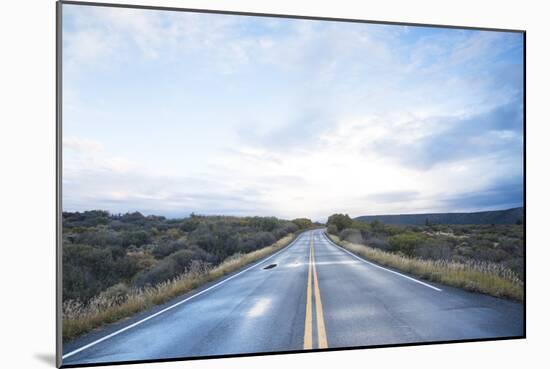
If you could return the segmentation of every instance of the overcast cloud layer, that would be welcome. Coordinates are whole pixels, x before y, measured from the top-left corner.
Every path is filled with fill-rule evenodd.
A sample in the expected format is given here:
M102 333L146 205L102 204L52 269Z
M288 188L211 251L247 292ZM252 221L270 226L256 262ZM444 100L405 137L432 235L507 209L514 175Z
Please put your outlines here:
M523 206L523 43L522 34L495 32L170 12L64 5L63 42L63 210L105 209L115 213L131 211L170 216L185 216L189 214L273 215L286 218L304 216L320 220L337 211L353 215L487 210Z

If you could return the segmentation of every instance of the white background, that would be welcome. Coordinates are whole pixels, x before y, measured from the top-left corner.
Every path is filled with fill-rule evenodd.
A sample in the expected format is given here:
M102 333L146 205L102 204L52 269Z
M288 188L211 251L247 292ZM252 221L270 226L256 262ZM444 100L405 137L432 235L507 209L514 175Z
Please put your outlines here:
M1 286L0 323L1 347L0 366L8 368L41 368L54 366L55 334L55 55L55 4L53 0L16 1L3 2L0 14L0 90L0 159L1 163L0 198L0 275ZM348 368L361 367L451 368L484 367L515 368L537 362L548 362L543 356L550 335L548 314L547 277L549 253L548 234L548 181L549 137L547 110L550 103L548 89L550 85L548 69L550 65L548 12L543 9L544 1L466 0L457 1L389 0L377 1L263 0L144 1L132 0L134 4L142 4L362 19L521 29L527 29L527 122L528 132L527 215L528 311L527 340L347 351L318 354L286 355L140 365L131 368L244 368L317 367L330 368L344 365Z

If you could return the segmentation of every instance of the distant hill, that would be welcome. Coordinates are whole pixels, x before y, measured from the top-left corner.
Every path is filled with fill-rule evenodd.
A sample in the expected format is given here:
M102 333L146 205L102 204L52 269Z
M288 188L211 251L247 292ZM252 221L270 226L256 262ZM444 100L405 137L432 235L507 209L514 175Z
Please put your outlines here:
M440 213L418 214L384 215L362 216L354 218L360 221L370 222L377 220L386 224L419 225L425 225L427 222L431 224L515 224L519 220L523 221L524 207L520 207L505 210L464 213Z

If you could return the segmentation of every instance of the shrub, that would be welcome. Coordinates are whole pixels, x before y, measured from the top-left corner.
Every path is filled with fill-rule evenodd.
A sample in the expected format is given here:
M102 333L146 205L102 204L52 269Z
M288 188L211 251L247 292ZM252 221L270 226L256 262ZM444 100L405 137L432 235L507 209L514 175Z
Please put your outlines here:
M327 231L330 235L331 234L337 235L338 233L338 229L336 225L334 224L330 224L329 226L328 224Z
M298 218L291 221L301 230L306 229L312 227L313 224L311 220L307 218Z
M519 276L511 270L499 264L469 260L462 262L439 260L425 260L405 256L383 251L366 246L343 241L336 236L330 235L331 239L346 249L368 260L403 271L424 279L466 289L471 291L484 293L499 297L504 297L523 301L523 283Z
M185 232L191 232L197 228L199 224L199 219L198 221L197 217L192 216L192 217L185 219L180 226L181 230Z
M177 251L184 249L187 245L181 239L176 241L165 241L156 246L152 251L152 253L157 259L161 259Z
M68 299L81 297L88 298L96 294L103 289L115 282L115 276L113 273L113 260L111 250L107 249L98 249L88 245L68 245L63 247L63 261L64 265L63 274L63 297Z
M167 257L159 262L150 269L139 273L135 279L135 285L138 287L157 284L171 279L187 270L194 260L209 264L212 256L197 247L193 247L188 249L184 249L171 254Z
M414 256L418 257L422 259L445 260L450 260L452 256L452 245L444 240L425 239L415 246Z
M106 227L107 226L102 225L94 228L88 228L85 230L74 235L74 239L71 243L78 244L84 244L92 246L98 246L102 247L118 245L122 245L122 239L119 234L119 233Z
M276 241L274 236L269 232L261 232L255 235L256 244L256 248L260 248L272 244Z
M328 217L327 224L328 226L333 225L335 225L339 233L340 232L344 229L351 227L353 223L353 220L346 214L334 214Z
M164 260L155 265L154 267L149 270L140 272L135 276L134 281L134 285L138 287L142 287L159 283L167 280L173 278L176 274L176 265L174 261L169 259L170 260Z
M391 246L385 240L373 237L370 237L367 242L368 246L379 249L384 250L389 250Z
M73 338L100 326L114 322L144 310L156 304L164 303L170 299L187 292L207 282L239 269L245 265L267 256L283 248L292 241L294 235L289 235L274 244L247 254L239 254L229 258L216 267L212 268L207 264L194 260L186 271L172 279L144 288L130 288L124 296L123 292L126 287L122 286L114 286L105 293L94 297L85 303L79 300L67 299L63 300L63 339L65 340Z
M118 283L108 288L99 294L100 298L121 300L120 301L124 300L129 293L130 292L130 288L124 283Z
M361 244L364 241L360 231L356 229L348 228L345 229L341 231L339 236L340 238L349 242L357 243Z
M386 225L377 221L368 222L354 221L349 228L355 229L360 231L365 244L371 247L421 259L440 260L464 262L481 261L493 262L510 269L517 273L520 278L524 277L523 265L524 255L524 226L510 224L500 225L465 225L431 224L427 226L401 225ZM330 225L327 229L328 234L344 237L345 235L338 232L336 226Z
M121 236L121 240L122 246L127 247L131 245L140 246L151 242L151 238L148 232L141 230L133 231L123 232Z
M408 256L414 256L416 247L425 239L419 234L415 233L405 233L390 237L388 241L392 251L401 253Z
M273 217L250 217L249 219L248 217L249 223L253 228L255 228L261 230L261 231L270 232L277 228L278 226L278 222L277 218Z

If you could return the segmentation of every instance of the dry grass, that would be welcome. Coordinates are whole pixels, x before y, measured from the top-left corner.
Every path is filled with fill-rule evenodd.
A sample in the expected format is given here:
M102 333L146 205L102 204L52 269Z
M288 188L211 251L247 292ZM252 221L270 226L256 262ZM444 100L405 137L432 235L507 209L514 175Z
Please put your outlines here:
M294 239L294 234L289 234L272 245L246 254L237 254L227 259L217 266L212 268L208 265L197 262L193 263L187 272L169 281L164 282L157 285L140 289L135 288L131 289L119 285L115 286L118 293L103 293L93 298L86 304L74 300L64 301L63 306L63 339L68 340L107 324L115 322L162 303L194 289L208 282L212 281L237 270L250 263L265 257L285 247Z
M328 234L333 241L349 251L371 261L417 276L423 279L465 289L470 291L483 293L498 297L503 297L523 301L524 297L524 283L513 271L497 264L485 262L475 262L463 263L441 260L427 260L411 258L396 254L387 252L367 246L340 240L337 236Z

